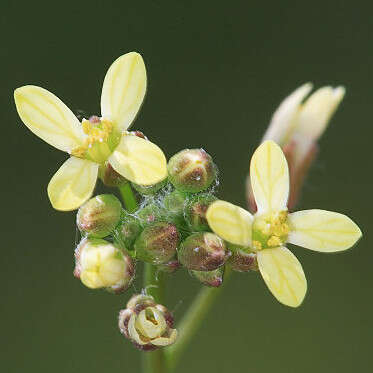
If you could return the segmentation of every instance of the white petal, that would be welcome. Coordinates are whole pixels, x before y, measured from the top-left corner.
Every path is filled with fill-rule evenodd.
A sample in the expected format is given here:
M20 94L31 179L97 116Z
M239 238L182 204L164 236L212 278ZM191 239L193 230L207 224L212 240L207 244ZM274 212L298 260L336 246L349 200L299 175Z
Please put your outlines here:
M289 192L289 174L287 161L280 147L274 141L265 141L256 150L251 160L250 173L251 185L259 213L273 211L286 210L286 208Z
M133 135L124 135L122 138L120 143L108 160L114 170L130 181L142 185L153 185L165 179L167 175L167 161L161 149L156 145L149 141Z
M57 97L47 90L37 86L27 85L19 88L15 90L14 95L16 105L18 113L25 125L36 135L54 147L63 151L69 152L76 147L81 146L84 140L84 135L79 121L68 107Z
M265 249L257 252L257 258L260 272L265 282L269 289L279 302L292 307L298 307L302 302L305 296L307 289L307 282L301 265L295 256L285 247L279 247L272 249Z
M273 116L266 132L263 138L263 141L272 140L281 145L284 145L290 137L296 123L295 119L299 111L300 106L302 102L312 89L312 83L306 83L297 89L291 94L283 100L278 108L273 115Z
M353 246L362 235L361 231L357 225L348 217L339 213L315 209L296 212L288 215L291 231L288 237L288 242L316 251L325 252L333 252L345 250Z
M252 224L253 216L247 211L240 207L227 202L219 200L212 203L209 207L206 213L206 218L211 229L219 236L225 240L236 245L249 246L251 245Z
M99 165L93 162L87 160L74 157L70 157L59 169L52 178L48 186L48 195L52 205L55 209L63 211L69 211L79 208L85 201L91 197L96 183Z
M139 53L131 52L119 57L110 67L105 77L102 90L101 101L101 112L102 116L112 120L118 127L122 131L127 130L135 118L139 110L144 98L146 90L146 71L143 59Z

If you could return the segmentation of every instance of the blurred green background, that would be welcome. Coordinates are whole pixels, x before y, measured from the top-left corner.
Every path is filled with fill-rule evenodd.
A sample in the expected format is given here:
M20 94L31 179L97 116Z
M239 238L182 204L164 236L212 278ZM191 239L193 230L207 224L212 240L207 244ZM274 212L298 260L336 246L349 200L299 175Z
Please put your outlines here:
M3 1L0 7L2 44L0 49L1 79L1 207L2 222L0 370L4 372L139 372L140 354L117 331L117 313L125 304L131 293L142 288L138 280L134 288L120 296L87 290L72 275L75 234L74 213L61 213L51 209L46 192L47 182L67 156L35 137L19 120L13 102L13 89L24 84L36 84L55 92L75 113L98 114L101 87L105 72L114 59L126 52L134 50L142 54L146 62L149 81L147 98L133 128L142 130L170 156L185 147L203 147L213 156L221 171L220 197L245 206L244 183L250 157L278 103L303 82L312 81L317 86L328 84L347 86L347 95L321 142L320 155L308 178L299 208L321 208L346 213L359 224L366 235L353 250L337 255L320 254L293 247L307 274L310 289L302 307L295 310L281 306L269 293L259 275L236 273L185 355L177 372L333 372L370 371L372 362L373 301L372 296L372 241L370 234L372 214L372 109L373 91L372 6L370 2L318 1L279 1L181 2L175 1L25 2ZM168 288L168 306L179 320L200 286L183 271L178 271Z

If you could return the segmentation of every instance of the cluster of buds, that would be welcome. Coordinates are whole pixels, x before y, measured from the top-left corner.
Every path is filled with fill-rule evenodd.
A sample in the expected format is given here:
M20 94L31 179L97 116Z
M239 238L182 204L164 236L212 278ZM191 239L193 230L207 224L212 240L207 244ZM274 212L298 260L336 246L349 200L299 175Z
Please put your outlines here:
M167 308L162 305L156 303L152 297L148 295L137 294L133 296L128 302L126 308L120 311L118 323L120 332L134 344L139 349L148 351L173 344L177 337L177 330L173 328L173 316Z
M256 270L255 255L244 248L229 248L224 240L211 231L206 218L208 207L217 199L214 195L217 173L217 168L210 155L202 149L186 149L173 156L168 163L168 178L152 186L131 185L142 196L143 200L138 210L130 214L122 208L120 201L113 195L106 194L93 197L80 207L77 216L77 225L82 235L82 240L75 252L76 262L75 274L88 288L104 288L117 291L126 289L134 278L134 261L141 261L156 266L158 271L172 273L180 267L186 268L192 276L206 286L219 287L223 282L224 268L226 264L238 271Z

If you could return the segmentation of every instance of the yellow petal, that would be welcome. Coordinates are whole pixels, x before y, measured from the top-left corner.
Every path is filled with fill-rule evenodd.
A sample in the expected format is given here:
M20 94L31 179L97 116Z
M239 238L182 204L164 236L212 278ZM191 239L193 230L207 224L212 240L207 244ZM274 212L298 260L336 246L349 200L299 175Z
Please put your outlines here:
M219 200L212 203L207 210L206 217L210 228L219 236L225 240L236 245L247 246L251 246L252 223L253 219L252 215L247 211L237 206L227 202Z
M91 197L96 183L99 165L90 161L74 157L70 157L59 169L52 178L48 186L48 195L52 205L55 209L63 211L69 211L79 208L85 201Z
M314 92L307 100L304 104L299 114L298 122L296 130L297 136L301 135L316 142L325 130L332 116L343 98L345 94L345 88L340 86L334 89L331 87L323 87Z
M18 113L25 125L36 135L54 147L63 151L69 152L83 143L84 139L84 135L79 121L68 107L57 97L45 89L36 86L28 85L19 88L15 90L14 95L16 105Z
M264 280L269 289L279 302L292 307L298 307L302 302L305 296L307 289L307 282L301 265L295 256L285 247L279 247L272 249L265 249L257 252L257 257L259 269Z
M124 131L130 126L139 110L145 96L147 80L144 62L140 54L132 52L119 57L110 67L105 77L102 90L101 101L101 112L102 116L112 120L117 125L120 130Z
M343 214L322 210L315 209L296 212L288 215L291 231L288 237L288 242L316 251L323 252L335 252L345 250L353 246L362 235L361 231L357 225L349 218Z
M114 170L130 181L142 185L153 185L165 179L167 175L167 161L161 149L156 145L149 141L133 135L124 135L119 144L108 160Z
M289 191L289 173L286 159L280 147L274 141L265 141L256 150L251 160L250 171L251 185L259 213L273 211L285 210L287 203Z
M172 344L176 341L178 334L177 330L175 329L170 329L167 336L161 337L156 338L150 341L150 343L156 346L167 346Z
M306 83L297 89L282 101L280 105L273 115L269 126L263 138L263 141L268 140L272 140L281 145L285 145L285 144L290 137L296 123L295 118L296 118L301 104L304 99L312 89L312 83Z

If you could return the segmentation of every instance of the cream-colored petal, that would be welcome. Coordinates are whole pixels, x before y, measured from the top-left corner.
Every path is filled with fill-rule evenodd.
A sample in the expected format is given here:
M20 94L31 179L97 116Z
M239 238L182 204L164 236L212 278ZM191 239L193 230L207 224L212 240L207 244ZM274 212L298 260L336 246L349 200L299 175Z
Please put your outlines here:
M346 250L354 245L362 235L362 233L358 226L348 217L342 214L323 210L314 209L312 210L306 210L293 213L288 216L291 231L288 237L288 242L300 246L316 251L323 252L334 252Z
M52 205L56 210L67 211L74 210L80 207L85 201L91 197L96 183L99 165L93 162L87 160L74 157L70 157L59 169L52 178L48 186L48 195Z
M325 130L332 116L345 95L345 88L341 86L334 89L327 86L328 87L323 87L314 92L306 101L300 111L297 121L298 122L296 130L297 136L302 135L316 142Z
M278 108L273 115L273 116L266 132L263 138L263 141L270 140L274 141L280 145L284 145L289 139L296 123L295 119L299 111L300 106L302 102L312 89L312 85L313 84L309 83L304 84L283 100Z
M152 185L161 181L167 177L167 162L165 156L160 148L151 142L137 136L129 135L124 135L119 144L108 160L114 170L130 181L142 185Z
M140 333L148 338L154 338L158 337L164 333L167 329L167 325L164 317L161 312L154 307L149 307L141 311L138 315L135 325ZM147 319L147 312L151 312L156 322L153 322Z
M129 321L128 326L128 332L130 337L137 343L141 345L144 345L148 343L141 338L137 330L136 329L135 325L137 318L136 314L132 314Z
M250 169L250 174L251 184L257 207L259 213L274 211L285 210L286 208L289 192L289 174L287 161L280 147L274 141L265 141L256 150L251 160Z
M257 252L257 257L259 269L264 280L269 289L278 301L290 307L298 307L302 302L305 296L307 289L307 282L301 265L295 256L285 247L279 247L272 249L265 249Z
M37 86L27 85L19 88L15 90L14 95L16 105L18 113L25 125L36 135L54 147L63 151L69 152L73 149L82 145L84 139L84 135L79 121L70 109L56 96L47 90Z
M176 341L177 337L178 334L176 329L172 329L169 331L169 335L165 337L159 337L154 339L150 341L151 343L152 344L156 346L167 346L172 344Z
M102 90L101 101L101 112L102 116L112 120L117 125L120 130L124 131L130 126L139 110L145 96L147 81L145 64L140 54L133 52L123 55L113 62L108 71L105 77Z
M231 243L243 246L250 246L251 244L252 225L253 217L249 212L240 207L224 201L219 200L212 203L207 210L206 215L207 220L210 227L218 236Z

